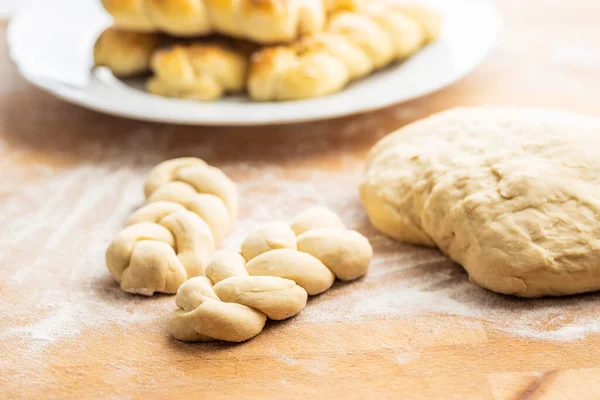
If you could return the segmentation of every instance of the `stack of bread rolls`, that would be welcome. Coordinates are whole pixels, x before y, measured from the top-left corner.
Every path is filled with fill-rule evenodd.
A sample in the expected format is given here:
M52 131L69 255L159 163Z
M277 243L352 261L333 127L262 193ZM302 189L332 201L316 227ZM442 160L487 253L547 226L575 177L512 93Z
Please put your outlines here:
M100 34L94 48L95 66L109 68L114 75L122 78L151 74L146 85L148 91L156 95L202 101L216 100L227 94L246 94L254 101L280 101L313 98L338 92L354 80L364 77L395 62L404 60L438 37L442 22L439 13L422 5L395 0L101 0L104 7L113 18L113 25Z

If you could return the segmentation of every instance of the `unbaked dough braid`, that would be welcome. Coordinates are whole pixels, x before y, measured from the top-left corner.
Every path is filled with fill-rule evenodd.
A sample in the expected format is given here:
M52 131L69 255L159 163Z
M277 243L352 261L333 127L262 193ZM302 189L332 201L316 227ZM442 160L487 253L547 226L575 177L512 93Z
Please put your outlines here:
M152 170L145 185L146 204L131 215L124 230L113 240L106 252L106 264L113 277L124 291L151 296L156 292L175 293L182 283L192 277L203 275L217 245L223 240L237 216L237 195L234 183L220 170L196 158L179 158L161 163Z
M228 93L239 93L245 90L248 65L251 52L255 47L247 43L222 40L211 40L188 45L177 45L173 47L157 51L152 58L151 66L154 75L147 83L148 92L163 96L205 101L217 99Z
M305 307L308 295L314 295L324 292L332 286L336 277L342 280L353 280L365 274L372 256L372 249L368 240L358 232L346 229L337 215L326 209L320 207L307 210L295 217L291 226L281 221L268 224L250 233L242 243L241 253L226 251L217 252L206 271L206 276L193 278L184 283L177 292L176 303L179 309L175 311L170 320L170 330L177 339L184 341L200 341L221 340L235 342L248 340L261 332L267 319L282 320L297 314Z
M365 76L396 61L404 60L428 43L438 37L441 26L441 16L436 12L419 5L409 5L396 1L374 0L366 3L364 8L358 12L339 12L332 17L325 32L306 37L291 45L267 48L257 52L253 55L249 73L248 90L252 99L261 101L278 100L290 100L317 97L340 91L351 81Z
M165 37L159 34L153 33L132 32L113 27L109 27L99 36L94 46L94 58L95 66L101 66L106 67L111 70L114 75L121 77L128 77L148 72L150 69L150 63L153 53L166 41Z
M297 0L293 1L271 0L102 0L104 7L113 17L117 26L126 29L145 32L161 31L174 36L193 37L216 33L263 43L289 42L303 35L312 34L320 31L324 28L327 8L334 9L340 8L350 9L355 7L356 0Z

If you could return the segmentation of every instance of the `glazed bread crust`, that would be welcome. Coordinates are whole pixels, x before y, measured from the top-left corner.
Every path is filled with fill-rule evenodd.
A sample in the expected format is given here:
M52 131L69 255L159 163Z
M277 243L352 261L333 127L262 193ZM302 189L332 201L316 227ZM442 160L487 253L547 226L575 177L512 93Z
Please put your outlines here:
M228 93L239 93L245 91L250 55L255 46L249 43L221 38L204 39L190 43L186 40L170 38L158 33L126 31L115 27L110 27L99 36L94 47L95 66L108 68L116 76L125 78L152 72L153 76L147 81L146 87L149 92L161 96L204 101L215 100Z
M173 36L184 37L193 37L217 33L238 38L251 40L260 43L271 43L290 42L304 35L309 35L322 31L325 25L327 12L342 9L352 10L358 7L358 0L102 0L105 9L113 16L116 26L129 30L145 32L161 31Z
M147 90L151 93L163 96L193 100L208 101L217 99L228 93L239 93L245 90L250 53L254 46L245 43L225 40L217 40L205 41L189 45L176 45L170 48L157 51L152 58L151 66L154 76L147 82Z
M150 68L150 63L153 53L164 43L164 37L155 33L148 33L127 31L114 27L109 27L99 36L94 46L94 60L95 66L101 66L106 67L111 70L114 75L121 77L129 77L149 72Z
M314 35L308 36L291 45L267 48L255 53L251 61L248 84L248 91L252 99L260 101L271 101L292 100L324 96L341 90L350 82L365 76L396 61L402 61L439 36L442 23L441 17L437 12L419 5L409 5L395 1L376 0L367 4L358 12L345 11L336 13L329 22L325 31Z

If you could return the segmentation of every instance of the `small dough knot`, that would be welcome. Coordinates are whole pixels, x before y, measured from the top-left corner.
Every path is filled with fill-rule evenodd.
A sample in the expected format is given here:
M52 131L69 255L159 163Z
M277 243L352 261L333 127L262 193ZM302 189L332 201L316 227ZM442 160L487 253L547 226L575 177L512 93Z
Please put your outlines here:
M204 275L216 247L225 237L237 215L237 195L234 183L221 171L196 158L180 158L161 163L153 169L145 185L146 204L131 215L124 230L120 232L107 249L106 264L113 277L124 291L151 296L156 292L175 293L184 281L192 277Z
M250 339L261 332L267 319L282 320L298 314L305 306L309 295L316 295L329 289L337 278L341 280L353 280L365 274L372 256L372 249L368 240L358 232L346 229L336 214L322 207L307 210L297 215L290 225L283 222L274 222L259 228L247 235L241 246L241 254L230 251L218 251L206 270L206 276L191 279L181 286L175 299L178 308L171 317L170 330L177 339L185 341L220 340L238 342Z

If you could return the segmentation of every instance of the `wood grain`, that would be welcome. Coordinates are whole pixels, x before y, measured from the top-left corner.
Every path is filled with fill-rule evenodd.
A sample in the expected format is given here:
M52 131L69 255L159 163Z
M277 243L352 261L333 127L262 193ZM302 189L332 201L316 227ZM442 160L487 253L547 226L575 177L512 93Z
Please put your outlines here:
M143 123L96 114L56 100L24 82L9 61L2 36L0 72L0 219L4 228L0 234L0 398L223 398L488 399L600 399L600 334L567 341L549 341L513 335L499 328L499 321L478 317L428 313L317 322L300 318L269 324L262 334L245 344L186 344L175 341L165 328L165 320L173 305L170 296L144 301L119 294L104 269L100 251L135 201L144 174L159 160L182 155L196 155L222 168L270 209L284 203L287 211L307 204L301 189L286 196L298 196L285 203L272 187L252 186L255 171L268 171L270 180L304 181L315 172L352 183L338 195L347 215L355 216L348 224L375 239L377 235L368 225L352 187L367 150L386 133L429 114L455 106L497 104L558 107L594 115L600 114L597 96L600 91L600 8L595 0L503 0L498 3L507 23L497 48L477 70L459 83L421 99L365 115L315 123L261 128L197 128ZM46 328L49 315L62 315L51 302L63 294L71 301L95 301L89 315L63 315L61 331ZM450 279L467 286L465 274L457 267L445 262L434 267L450 271ZM410 259L425 250L400 245L393 250ZM421 280L417 267L391 278ZM123 323L124 317L155 313L157 318ZM348 295L354 287L335 288L328 299ZM253 212L248 198L240 213L242 220ZM577 315L560 315L561 321L577 323ZM108 311L121 310L126 315L119 320ZM375 279L359 285L384 285ZM105 322L86 325L86 318ZM579 298L571 298L571 309L575 309ZM103 193L102 188L118 189L115 193ZM519 314L505 324L518 323ZM316 299L309 308L326 300Z

